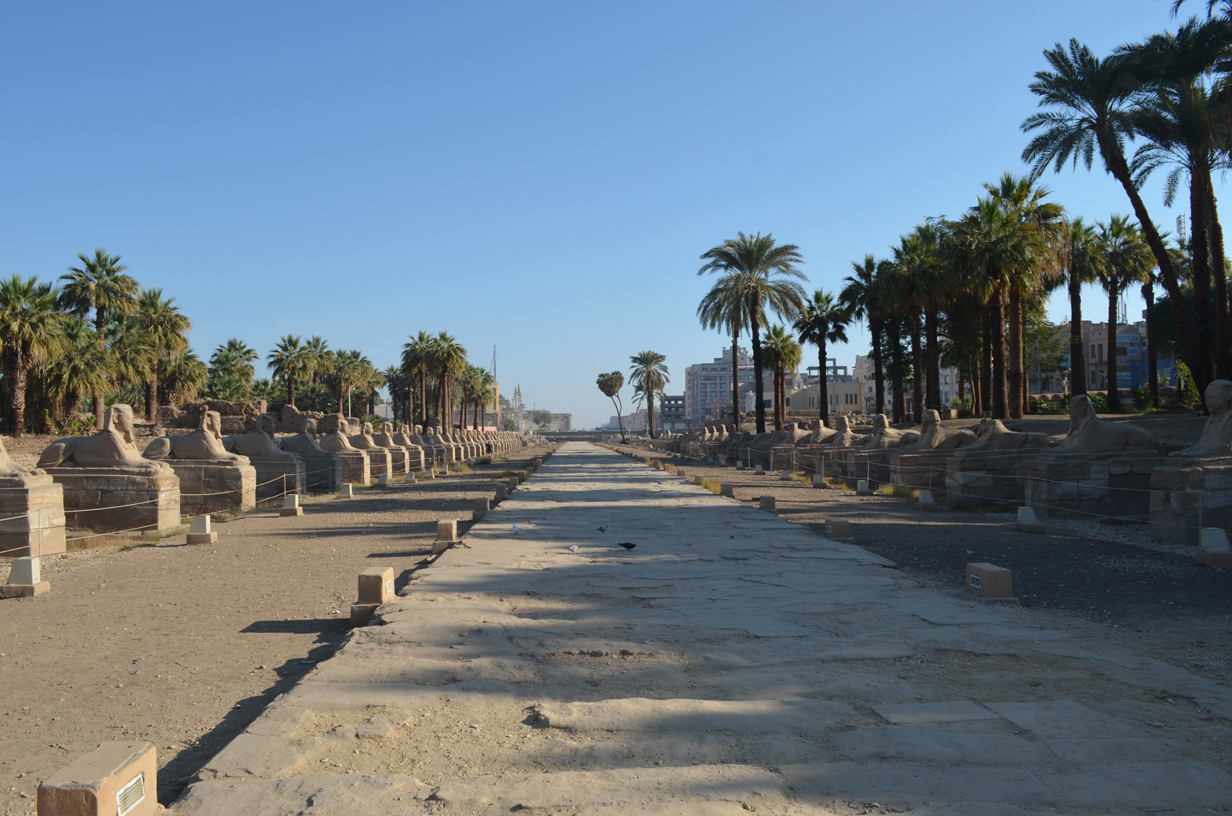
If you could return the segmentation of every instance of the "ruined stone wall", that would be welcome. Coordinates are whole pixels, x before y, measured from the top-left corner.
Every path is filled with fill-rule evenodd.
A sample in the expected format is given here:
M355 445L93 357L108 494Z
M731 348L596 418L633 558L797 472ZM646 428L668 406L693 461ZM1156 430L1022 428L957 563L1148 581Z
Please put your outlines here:
M296 434L300 432L305 418L314 418L317 422L317 429L319 434L327 434L335 432L342 417L340 413L325 414L321 412L309 411L302 411L292 405L284 405L277 418L275 433L280 434Z
M217 411L221 416L221 431L224 435L244 433L255 429L257 418L267 410L267 403L263 400L234 402L217 400L191 402L179 407L169 406L162 406L157 409L156 428L164 429L168 433L178 430L190 431L199 427L202 417L207 410Z

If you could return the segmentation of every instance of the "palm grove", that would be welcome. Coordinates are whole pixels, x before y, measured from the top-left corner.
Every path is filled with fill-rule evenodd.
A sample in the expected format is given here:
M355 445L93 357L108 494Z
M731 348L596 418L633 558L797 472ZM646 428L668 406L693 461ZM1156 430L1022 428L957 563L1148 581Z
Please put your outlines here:
M720 275L697 309L700 322L729 336L735 349L741 334L749 333L753 354L757 433L765 432L762 377L767 363L773 369L775 426L784 422L783 374L801 361L799 343L816 344L824 372L827 343L845 341L845 327L855 320L866 322L872 336L875 411L919 423L925 408L941 408L940 368L943 364L959 371L958 391L970 409L1006 419L1029 411L1028 378L1069 365L1070 394L1088 393L1082 341L1082 285L1096 282L1109 294L1107 325L1116 326L1118 300L1132 286L1142 290L1149 330L1148 385L1138 397L1145 407L1159 407L1158 353L1173 356L1190 400L1197 401L1213 378L1232 379L1227 266L1211 176L1232 163L1232 3L1223 2L1207 16L1100 58L1076 41L1044 51L1048 65L1030 86L1042 109L1021 125L1030 138L1022 155L1034 172L1021 177L1008 174L984 187L973 206L957 218L929 217L901 238L884 259L869 255L853 263L837 298L819 289L808 299L801 285L799 248L775 243L770 236L740 236L704 253L701 273ZM1096 158L1127 194L1134 214L1092 221L1070 216L1039 181L1044 171L1094 163ZM1190 234L1169 235L1154 225L1140 191L1142 184L1156 171L1164 173L1166 206L1188 185ZM1054 342L1044 314L1048 296L1064 288L1071 304L1069 352ZM1113 352L1106 410L1121 410ZM828 422L826 380L820 377L820 419ZM733 354L732 405L738 405L738 363ZM767 324L771 312L793 326L795 338L781 325ZM894 400L886 411L886 383Z
M89 431L108 403L125 402L154 422L158 406L179 405L199 397L231 401L264 399L275 411L287 403L306 410L374 413L380 387L388 387L397 417L422 422L428 416L452 416L457 405L464 424L471 416L476 427L482 424L484 407L492 402L491 374L466 362L466 350L446 333L420 334L405 345L401 365L378 371L360 350L331 349L322 337L283 336L264 358L271 378L256 378L260 354L241 340L228 339L203 362L188 344L191 321L160 288L144 287L130 274L121 257L99 248L92 255L78 254L78 262L54 283L14 274L0 283L0 381L10 434Z

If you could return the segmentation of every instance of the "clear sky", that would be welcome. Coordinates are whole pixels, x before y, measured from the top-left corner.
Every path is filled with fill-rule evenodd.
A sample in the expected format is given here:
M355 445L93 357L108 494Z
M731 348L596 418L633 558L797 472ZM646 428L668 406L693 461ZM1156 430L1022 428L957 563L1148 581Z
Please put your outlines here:
M53 278L96 245L121 254L142 284L162 287L193 320L192 344L204 359L227 337L239 337L264 354L286 333L324 335L334 348L360 348L381 368L395 363L407 335L422 329L453 333L485 367L498 347L497 375L506 394L519 382L528 405L573 413L577 427L594 426L614 412L593 383L598 372L629 368L629 356L647 348L666 354L677 394L686 365L718 356L724 338L699 328L693 312L710 281L696 276L701 252L742 230L800 245L812 285L837 290L853 259L880 254L927 215L958 215L1004 170L1022 172L1020 122L1036 109L1027 87L1046 47L1075 36L1100 53L1175 25L1166 0L1040 0L1022 2L907 2L636 3L11 3L0 6L0 69L5 77L0 135L0 271ZM1099 219L1131 210L1119 186L1102 172L1077 171L1045 179L1069 212ZM1154 219L1172 230L1178 210L1165 210L1157 182L1145 192ZM843 364L867 349L868 335L855 331L849 347L834 349ZM1107 301L1094 291L1085 298L1085 314L1098 321ZM1050 312L1063 319L1069 306L1057 298Z

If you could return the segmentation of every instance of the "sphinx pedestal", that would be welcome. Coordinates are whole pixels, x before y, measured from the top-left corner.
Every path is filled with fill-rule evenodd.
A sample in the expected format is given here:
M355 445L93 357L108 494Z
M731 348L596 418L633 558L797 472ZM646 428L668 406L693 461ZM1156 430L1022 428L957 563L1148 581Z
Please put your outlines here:
M946 478L947 460L960 449L947 448L912 451L891 452L888 458L889 481L892 486L900 486L917 490L927 489L932 491L936 500L941 500L947 491Z
M857 481L867 479L870 487L889 483L890 478L888 461L892 449L881 449L865 450L857 448L843 450L840 456L843 467L843 477L850 481Z
M0 520L0 557L13 558L46 555L65 552L65 519L63 486L55 483L50 475L30 475L16 478L0 478Z
M769 459L769 470L774 471L789 470L793 471L798 467L803 467L805 460L802 454L803 450L793 445L778 445L771 449Z
M399 446L393 447L385 447L384 450L389 457L391 470L391 475L405 475L410 472L409 461L409 457L406 449Z
M180 480L174 473L153 474L140 470L113 468L58 467L45 469L63 490L63 503L67 528L74 530L87 530L100 533L125 531L164 532L178 527L181 523Z
M407 462L408 472L422 472L430 463L427 461L431 454L426 457L424 449L417 446L403 448L407 454Z
M304 459L299 455L286 455L282 456L247 456L256 473L256 502L271 499L287 494L300 494L308 490L307 467Z
M363 451L367 454L369 461L370 475L370 479L376 479L383 475L388 478L394 476L394 470L392 464L392 452L388 449L367 449Z
M180 481L180 510L184 515L227 514L239 513L255 507L257 476L255 468L251 464L239 465L208 460L169 459L165 462L172 467Z
M304 490L311 492L319 492L334 493L344 481L342 464L338 454L326 451L315 453L295 452L302 461L304 466Z
M803 455L806 461L810 463L813 472L829 478L846 478L843 454L847 449L842 447L823 445L810 446L806 449Z
M1082 518L1115 517L1146 520L1148 513L1151 472L1166 460L1162 454L1144 450L1107 454L1063 454L1044 452L1026 464L1027 478L1025 500L1039 518Z
M1044 451L1039 448L1025 448L1017 450L956 450L946 461L945 488L948 502L985 502L1019 504L1025 502L1027 477L1026 466Z
M347 483L355 485L366 486L372 482L372 475L369 457L367 452L360 450L339 451L332 454L337 458L340 468L340 484Z
M1200 527L1218 527L1232 532L1232 457L1213 457L1193 459L1168 459L1153 471L1150 478L1150 526L1152 535L1162 541L1197 546Z

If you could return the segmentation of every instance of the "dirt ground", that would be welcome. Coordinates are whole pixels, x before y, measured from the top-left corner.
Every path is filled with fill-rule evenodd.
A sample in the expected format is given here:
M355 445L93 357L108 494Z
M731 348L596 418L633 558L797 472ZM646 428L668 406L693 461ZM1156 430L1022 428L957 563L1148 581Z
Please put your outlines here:
M827 516L850 520L856 545L894 561L923 586L962 593L967 562L989 562L1012 570L1014 594L1044 625L1123 646L1223 684L1232 684L1232 572L1195 565L1191 548L1151 543L1144 524L1105 524L1089 521L1048 522L1051 531L1046 535L1018 532L1011 514L983 514L942 509L939 513L923 513L913 501L885 495L857 497L853 491L839 488L816 489L798 480L782 482L777 474L755 475L753 471L714 467L667 457L671 467L684 468L690 480L700 475L717 483L733 483L735 499L756 504L762 495L774 495L779 516L823 534Z
M316 663L330 657L348 635L349 606L355 599L357 573L372 565L393 565L399 589L414 570L429 562L437 519L469 519L475 498L492 496L497 475L542 452L528 448L465 473L407 485L361 489L353 500L307 497L302 518L279 518L276 509L255 511L216 526L217 545L187 546L183 535L121 548L86 551L44 559L43 572L53 591L37 598L0 601L0 787L0 813L33 814L38 781L106 740L142 739L158 746L160 802L174 801L188 778Z

